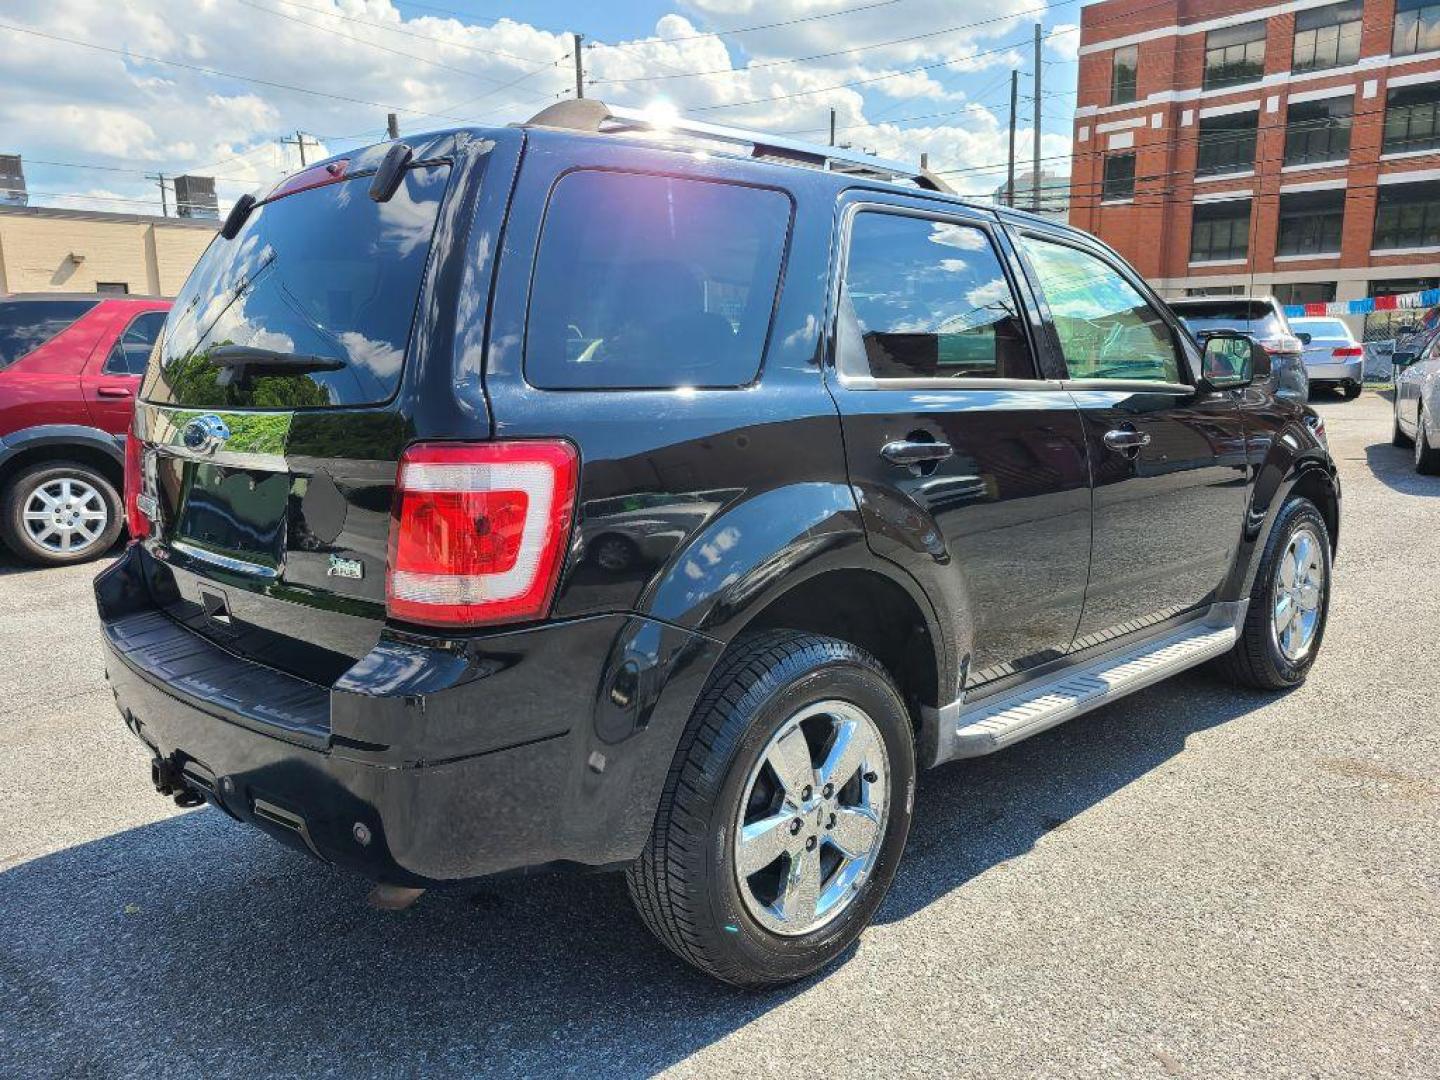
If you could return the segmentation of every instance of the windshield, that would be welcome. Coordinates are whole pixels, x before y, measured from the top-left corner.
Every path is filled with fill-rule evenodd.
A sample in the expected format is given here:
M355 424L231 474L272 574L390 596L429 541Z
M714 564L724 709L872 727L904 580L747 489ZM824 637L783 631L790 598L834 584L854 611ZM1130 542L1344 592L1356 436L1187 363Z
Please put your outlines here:
M397 387L449 166L413 167L391 200L378 204L368 197L369 175L329 184L257 205L234 240L215 239L189 277L168 318L157 363L151 365L141 395L146 401L202 408L287 408L366 405L387 401ZM317 359L310 367L288 371L260 368L250 372L227 370L212 363L213 349L234 346Z
M1297 333L1308 333L1314 338L1329 338L1349 340L1350 336L1349 330L1342 321L1330 319L1296 319L1291 321L1291 327Z

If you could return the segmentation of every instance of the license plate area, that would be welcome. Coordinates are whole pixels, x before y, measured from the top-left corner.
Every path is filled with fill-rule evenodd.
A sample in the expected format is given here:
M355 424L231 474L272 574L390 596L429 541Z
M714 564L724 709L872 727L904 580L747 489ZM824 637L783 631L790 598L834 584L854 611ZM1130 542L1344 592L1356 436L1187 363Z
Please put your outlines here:
M156 480L165 507L164 520L171 523L168 539L175 548L202 559L210 556L251 566L271 576L277 575L283 562L290 483L289 474L171 456L162 453L157 455Z

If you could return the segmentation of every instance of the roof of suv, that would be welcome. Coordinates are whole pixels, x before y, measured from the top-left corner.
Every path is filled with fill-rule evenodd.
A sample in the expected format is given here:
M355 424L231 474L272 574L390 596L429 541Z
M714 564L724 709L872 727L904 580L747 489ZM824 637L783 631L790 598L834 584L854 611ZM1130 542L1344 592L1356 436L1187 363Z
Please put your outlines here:
M1196 297L1177 298L1166 302L1173 308L1184 307L1227 306L1245 303L1262 304L1268 304L1278 308L1284 308L1274 296L1266 295L1247 296L1241 295L1232 295L1228 296Z
M103 302L173 303L172 298L152 295L136 294L75 292L47 292L45 293L0 293L0 302L13 301L73 301L77 299L92 299Z

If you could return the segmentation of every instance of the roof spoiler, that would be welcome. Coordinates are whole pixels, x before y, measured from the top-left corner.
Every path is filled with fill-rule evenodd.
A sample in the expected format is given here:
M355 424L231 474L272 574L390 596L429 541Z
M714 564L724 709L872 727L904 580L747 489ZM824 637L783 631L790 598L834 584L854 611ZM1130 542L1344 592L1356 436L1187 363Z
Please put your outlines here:
M781 161L831 171L889 181L907 180L925 189L950 194L955 193L938 175L924 168L918 170L902 162L886 160L844 148L815 144L762 132L677 118L659 118L640 111L612 107L595 98L565 100L549 106L526 121L521 127L538 127L600 134L645 131L682 135L749 148L749 156L763 160Z

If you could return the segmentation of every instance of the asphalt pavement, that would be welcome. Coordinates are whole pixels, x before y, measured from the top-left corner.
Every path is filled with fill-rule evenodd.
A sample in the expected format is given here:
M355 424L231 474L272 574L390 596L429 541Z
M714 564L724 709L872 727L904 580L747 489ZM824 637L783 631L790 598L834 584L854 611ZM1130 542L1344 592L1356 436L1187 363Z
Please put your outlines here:
M1281 696L1236 691L1197 673L1167 682L989 758L948 766L922 777L909 847L889 899L853 952L828 974L782 991L751 995L719 986L681 966L640 927L618 876L516 878L467 893L430 894L399 915L368 910L366 882L298 855L208 809L181 811L152 792L145 755L120 724L104 682L89 584L96 566L37 571L0 561L0 1076L504 1075L830 1077L936 1074L987 1076L1440 1076L1440 506L1440 478L1417 477L1406 452L1390 447L1389 400L1369 389L1357 402L1318 401L1343 477L1344 521L1324 650L1307 684Z

